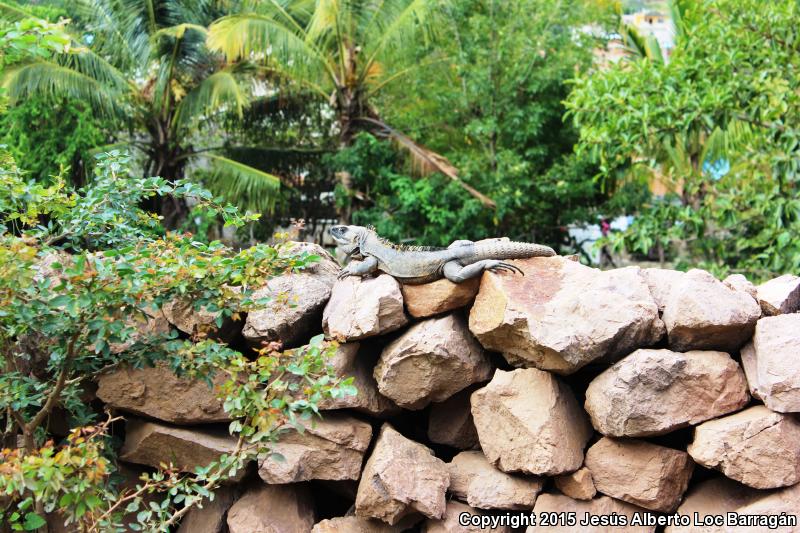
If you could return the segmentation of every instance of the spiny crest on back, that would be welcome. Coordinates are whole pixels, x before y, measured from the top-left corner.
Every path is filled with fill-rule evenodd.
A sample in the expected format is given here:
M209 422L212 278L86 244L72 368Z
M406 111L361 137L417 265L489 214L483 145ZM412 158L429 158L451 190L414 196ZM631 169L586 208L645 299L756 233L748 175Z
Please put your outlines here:
M375 226L369 225L364 227L370 236L373 236L380 244L398 251L416 251L420 252L429 251L436 251L444 248L437 247L396 244L378 235Z

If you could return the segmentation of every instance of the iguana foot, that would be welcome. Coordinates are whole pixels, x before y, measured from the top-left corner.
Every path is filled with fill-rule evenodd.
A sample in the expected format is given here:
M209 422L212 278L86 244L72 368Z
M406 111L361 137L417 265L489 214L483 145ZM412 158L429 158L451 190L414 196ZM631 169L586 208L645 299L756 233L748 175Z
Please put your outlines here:
M351 262L343 268L336 278L340 280L350 276L357 276L362 277L373 272L377 269L378 261L373 257L367 257L364 261L358 262Z
M487 270L494 271L509 271L513 273L517 273L524 276L524 272L520 268L515 265L508 263L502 262L498 262L498 264L484 268Z
M497 260L489 259L482 260L466 266L462 266L458 261L452 261L445 263L443 270L444 276L449 280L455 283L460 283L466 280L479 276L486 270L495 271L508 271L514 273L524 274L521 269L512 264Z

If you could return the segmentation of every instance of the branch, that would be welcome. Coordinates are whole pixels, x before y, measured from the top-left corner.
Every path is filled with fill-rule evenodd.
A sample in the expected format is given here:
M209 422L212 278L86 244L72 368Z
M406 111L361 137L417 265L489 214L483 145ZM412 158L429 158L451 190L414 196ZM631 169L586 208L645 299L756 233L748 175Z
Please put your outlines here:
M59 398L66 384L69 372L74 355L75 344L81 331L76 331L70 339L69 342L63 368L59 374L56 384L50 393L45 403L32 420L23 427L23 430L26 435L31 434L38 428L50 412Z

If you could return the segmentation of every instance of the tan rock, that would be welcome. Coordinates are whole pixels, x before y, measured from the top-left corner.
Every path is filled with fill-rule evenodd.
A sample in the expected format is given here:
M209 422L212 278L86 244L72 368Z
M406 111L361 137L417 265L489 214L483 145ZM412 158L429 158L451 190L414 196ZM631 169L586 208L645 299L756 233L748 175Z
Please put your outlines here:
M259 463L259 475L266 483L273 484L290 483L314 479L333 480L357 480L360 476L364 455L370 443L372 432L371 425L348 415L335 413L326 413L323 419L313 419L303 423L305 430L302 434L290 427L270 449L271 454L281 454L281 461L272 455L265 456Z
M573 472L554 477L555 486L565 495L578 500L590 500L595 497L597 491L595 487L591 473L587 468L583 467Z
M704 466L718 470L728 477L752 487L761 489L782 487L800 482L800 423L792 416L773 412L759 404L739 413L706 422L695 428L694 440L687 450L694 460Z
M676 351L707 350L736 351L752 336L755 324L762 312L755 300L748 294L729 288L706 271L694 269L688 272L679 284L675 285L670 292L662 317L667 329L670 347Z
M762 284L757 287L757 298L764 314L768 316L793 313L800 311L800 277L787 274L773 279Z
M167 464L171 463L180 470L186 472L193 472L196 467L201 467L219 459L222 454L229 454L235 449L237 441L234 437L218 431L178 428L152 422L130 419L126 423L125 441L120 453L120 459L133 463L147 465L158 468L162 463ZM238 473L237 479L243 477L245 470Z
M737 512L739 508L759 499L769 493L748 487L724 477L720 477L703 481L690 490L675 513L692 517L692 522L689 526L672 525L665 527L665 533L721 533L731 531L726 525L714 525L712 521L705 525L706 516L725 515L729 512ZM699 518L699 522L693 518L696 512Z
M124 411L180 425L186 425L229 421L230 419L212 388L204 381L177 377L167 365L159 364L153 367L139 369L125 368L101 375L98 379L97 397L110 406ZM217 387L226 381L226 376L218 371L212 380Z
M470 313L469 327L486 349L502 352L508 361L515 366L535 367L564 374L568 374L601 357L613 359L640 347L651 345L663 335L664 330L654 301L638 267L633 267L603 272L560 257L551 257L511 261L525 272L525 277L488 272L483 275L480 290Z
M687 486L693 470L694 464L687 453L642 441L630 439L614 439L605 437L590 447L586 454L586 467L590 470L597 491L607 495L651 510L669 513L676 509Z
M470 404L471 389L467 389L457 393L443 402L432 404L429 412L428 431L428 437L432 442L445 445L464 450L475 448L478 444L478 435L473 421Z
M259 484L250 488L230 509L227 516L227 523L230 533L308 533L314 525L314 509L312 496L306 487L299 485L267 485Z
M380 392L401 407L414 410L423 408L431 402L440 402L472 384L488 380L491 376L492 367L480 344L473 338L467 327L466 320L457 314L450 314L425 320L415 324L394 341L385 347L374 370L374 374Z
M270 279L265 286L254 292L253 299L270 298L270 302L263 307L249 312L242 333L246 340L252 345L257 346L271 342L279 341L288 347L294 347L304 344L312 336L318 333L323 310L329 299L339 270L337 263L321 246L310 243L294 243L293 250L318 255L322 259L303 270L291 272Z
M473 507L484 509L507 509L514 510L531 509L535 502L537 494L542 490L544 479L535 477L527 477L505 473L492 466L481 451L465 451L456 455L448 465L450 476L450 492L458 498Z
M224 318L220 327L216 322L221 313L217 311L213 312L203 307L195 309L194 303L186 299L177 298L163 304L161 309L168 322L184 333L202 338L220 339L226 341L234 339L241 332L242 322L231 318Z
M213 491L214 497L213 501L206 498L197 506L193 508L182 518L178 529L178 533L224 533L226 530L226 516L229 509L236 499L236 488L228 486L223 486Z
M497 370L493 378L487 386L475 392L471 397L472 413L482 449L491 463L505 472L522 472L540 475L557 475L578 469L583 462L583 449L592 434L592 430L586 415L577 403L571 390L559 379L550 373L535 369L520 369L510 372Z
M119 354L131 348L135 343L140 341L144 342L159 337L164 337L170 332L170 324L162 310L158 309L145 309L133 313L125 318L126 325L135 329L125 341L120 343L112 343L109 345L110 353Z
M353 276L337 281L333 287L330 299L323 312L323 328L327 336L342 341L352 341L384 334L399 329L408 323L403 306L403 299L398 282L390 275L382 274L372 278L362 278Z
M796 484L779 490L766 492L762 491L762 497L738 508L737 511L740 516L745 515L767 517L773 516L778 517L783 513L787 515L797 517L800 506L800 484ZM751 526L740 526L734 529L737 533L753 532L755 527ZM794 526L792 527L779 527L776 531L787 531L798 532L798 527Z
M579 501L563 495L553 494L541 494L538 499L533 511L537 518L537 525L528 527L525 533L543 533L556 532L571 533L577 531L584 533L651 533L655 532L655 526L621 525L618 516L623 516L626 524L630 524L637 513L641 516L646 512L644 509L628 503L604 496L587 501ZM541 516L546 513L554 513L557 520L561 516L568 517L570 513L575 513L575 518L577 525L542 525ZM579 525L586 522L592 517L599 520L603 516L612 523L606 525Z
M354 377L353 384L358 391L356 395L350 395L337 398L323 398L319 403L319 409L324 410L351 409L374 416L384 418L400 412L400 408L379 392L373 373L376 357L370 357L364 353L359 353L360 347L359 343L340 344L335 353L328 362L333 368L337 376L341 378Z
M357 515L368 518L376 518L393 525L409 513L418 512L430 518L442 518L445 512L446 492L449 485L449 476L446 464L434 456L430 449L403 436L387 424L384 424L373 451L364 468L358 490L355 505Z
M800 412L800 314L795 313L761 318L757 323L753 340L741 350L742 363L751 391L754 396L762 400L771 410L781 412Z
M685 272L667 269L655 268L646 268L641 270L641 273L660 312L663 312L671 291L673 287L681 283L686 275Z
M640 349L620 361L593 380L587 389L585 407L595 428L605 435L619 437L660 435L741 409L748 403L747 383L740 367L727 353L712 351L693 351L682 353L665 350Z
M348 516L344 517L339 517L321 521L314 525L311 533L399 533L403 530L397 526L391 526L378 520L365 518L356 516Z
M430 283L418 285L400 285L406 307L410 315L415 318L424 318L444 313L470 305L477 294L481 278L477 277L461 283L454 283L444 278Z
M758 299L756 286L741 274L733 274L726 277L722 282L731 289L746 293L756 300Z
M447 504L445 515L441 520L429 519L423 524L421 529L422 533L454 533L477 532L511 533L511 529L507 526L487 527L483 528L478 524L474 524L462 525L468 517L460 518L465 513L477 517L485 515L480 510L474 509L460 502L451 500Z

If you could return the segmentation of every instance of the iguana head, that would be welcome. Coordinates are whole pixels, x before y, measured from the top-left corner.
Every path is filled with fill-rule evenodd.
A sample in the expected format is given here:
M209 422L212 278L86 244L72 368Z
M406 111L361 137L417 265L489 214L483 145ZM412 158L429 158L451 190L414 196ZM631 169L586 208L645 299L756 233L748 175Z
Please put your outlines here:
M360 255L360 247L364 242L370 232L367 228L361 226L345 225L337 225L330 228L329 232L331 236L341 248L348 256L356 256Z

